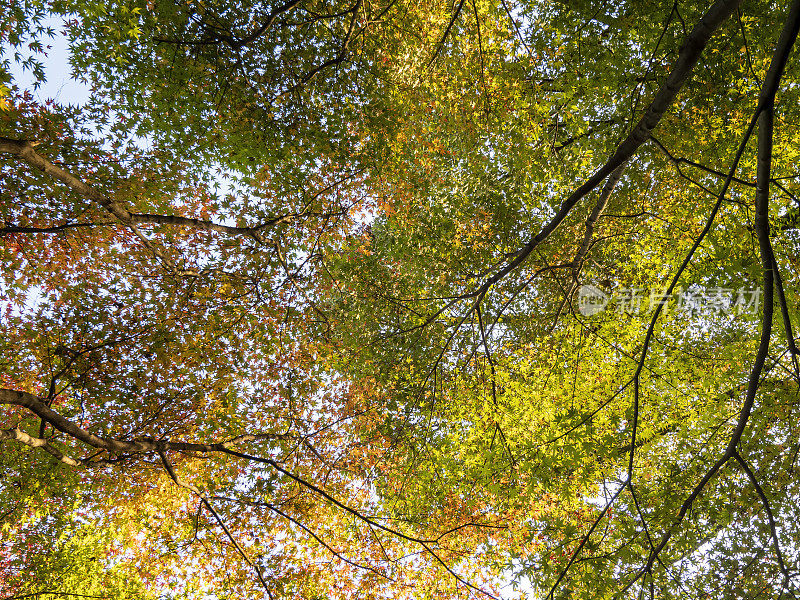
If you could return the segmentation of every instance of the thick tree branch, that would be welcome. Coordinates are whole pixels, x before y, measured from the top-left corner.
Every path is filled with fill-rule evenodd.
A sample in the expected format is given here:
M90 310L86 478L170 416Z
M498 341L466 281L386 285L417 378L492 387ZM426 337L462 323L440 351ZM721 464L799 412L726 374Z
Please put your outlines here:
M68 465L77 467L83 465L83 463L70 457L65 455L50 445L48 441L44 439L32 437L18 428L17 427L4 430L0 430L0 440L6 439L16 441L34 448L41 448L46 452L54 457L58 460Z
M563 299L556 312L551 329L554 328L565 306L571 299L573 294L577 288L579 275L590 248L594 233L596 223L605 210L614 188L622 176L626 163L623 163L609 176L600 193L597 201L586 222L583 240L572 261L571 280Z
M659 543L650 553L644 565L623 589L623 594L650 569L660 553L669 541L698 496L702 493L706 486L729 461L736 456L738 446L750 417L769 349L773 318L775 258L770 240L769 219L769 193L773 143L774 101L790 53L800 29L800 0L795 0L789 10L759 97L758 105L745 137L744 143L752 130L755 119L758 119L758 153L755 204L756 213L755 228L759 243L763 276L763 292L764 302L760 340L748 381L746 394L736 425L723 454L707 472L683 503L673 524L667 529ZM724 192L732 179L732 168L715 209L719 207ZM657 309L647 334L651 335L659 310ZM635 442L636 413L633 425L633 437ZM632 447L630 472L632 468L634 443ZM737 161L743 150L742 145L737 156ZM711 217L705 231L711 227ZM678 273L673 281L673 286L677 280ZM688 261L684 261L683 269ZM637 403L634 411L638 411Z
M427 70L435 61L439 55L454 25L461 13L465 0L459 0L459 2L455 9L451 18L442 36L440 41L435 48L432 56L426 67Z
M0 236L19 233L24 234L53 234L72 229L89 228L101 226L114 225L118 221L100 221L96 222L90 222L68 223L46 227L33 227L19 226L6 223L5 227L0 227Z
M131 453L157 453L161 458L166 470L175 483L199 495L209 509L217 516L199 489L180 480L166 457L166 453L170 451L210 453L222 453L249 461L265 464L373 528L379 529L399 538L419 545L439 563L457 580L464 585L491 598L495 598L491 594L475 586L463 578L444 562L431 546L438 543L441 537L428 539L407 535L396 529L383 525L357 510L338 500L322 488L284 468L274 460L251 455L236 451L231 448L234 444L273 438L275 434L251 435L243 435L224 442L206 444L160 440L141 439L129 441L100 437L79 427L51 409L35 395L25 392L0 388L0 405L5 404L19 406L27 409L49 423L55 428L82 442L99 449L120 454ZM225 528L224 524L220 521L221 526Z
M126 208L119 203L110 199L104 194L54 164L40 155L34 149L35 143L25 140L16 140L0 136L0 151L17 156L35 168L60 181L79 194L103 207L118 220L125 225L141 240L142 244L173 272L179 271L172 259L167 256L163 249L156 246L141 232L131 214Z
M241 435L223 442L207 444L182 442L172 442L165 440L141 439L130 441L101 437L83 429L50 408L35 395L25 392L0 388L0 404L16 405L27 409L57 429L75 439L95 448L118 454L173 451L204 453L225 451L237 444L270 439L287 439L288 435L274 433Z
M619 167L630 158L648 138L690 76L703 50L710 40L712 34L733 14L741 0L717 0L705 14L687 37L667 78L655 95L645 113L631 132L618 146L610 158L591 177L564 200L556 214L514 257L511 261L486 280L476 294L480 298L496 283L523 263L537 247L557 229L576 205Z
M762 259L764 302L761 338L749 379L746 396L736 425L723 454L705 474L680 507L676 519L663 535L658 544L652 546L644 565L619 593L624 594L643 576L648 573L696 500L708 484L735 454L749 418L768 351L773 315L773 270L775 262L769 237L769 187L771 170L774 100L789 55L800 28L800 0L796 0L789 11L755 110L714 207L704 228L673 278L667 293L672 290L710 228L726 194L744 150L757 122L759 126L759 146L756 191L756 227ZM631 484L634 472L634 454L637 444L637 427L640 409L639 398L639 379L662 306L659 304L648 328L636 373L633 378L634 398L630 452L627 477L623 488ZM551 590L550 597L576 557L576 552Z
M241 227L224 225L201 219L180 216L138 213L132 213L131 217L134 222L142 224L153 224L183 226L206 231L210 231L232 235L247 235L252 236L281 224L292 221L302 215L296 214L288 214L270 219L259 225Z
M179 216L129 212L120 202L108 198L105 194L49 161L34 150L35 143L27 141L0 137L0 151L14 155L48 175L60 181L77 193L103 207L121 223L129 227L152 249L152 242L143 235L136 225L141 224L154 224L184 226L206 231L210 231L232 235L241 235L256 236L265 231L304 215L294 213L279 216L254 226L237 227L220 224L208 220ZM48 228L42 232L54 231L63 228L80 226L76 224L52 228ZM27 232L27 228L12 228L8 232ZM38 232L32 228L30 232ZM98 224L107 225L103 222Z

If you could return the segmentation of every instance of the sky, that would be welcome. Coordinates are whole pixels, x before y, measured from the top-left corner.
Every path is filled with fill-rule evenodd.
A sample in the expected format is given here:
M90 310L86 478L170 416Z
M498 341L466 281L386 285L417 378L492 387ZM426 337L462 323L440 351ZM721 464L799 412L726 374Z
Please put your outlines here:
M62 35L63 27L63 20L59 18L50 18L43 21L43 26L53 28L57 35L46 43L50 46L46 58L41 59L44 65L47 81L34 91L34 77L30 71L24 71L11 59L10 69L14 82L20 91L30 90L36 99L43 101L49 98L63 104L83 104L89 99L90 91L88 86L72 79L69 61L69 50L66 37ZM12 58L12 53L5 44L2 48L2 58ZM20 49L24 59L27 55Z

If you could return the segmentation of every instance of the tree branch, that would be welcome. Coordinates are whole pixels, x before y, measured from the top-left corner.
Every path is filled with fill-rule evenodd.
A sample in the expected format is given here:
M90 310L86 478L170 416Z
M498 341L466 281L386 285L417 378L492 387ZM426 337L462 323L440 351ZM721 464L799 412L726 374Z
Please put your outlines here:
M736 456L737 448L750 417L769 348L773 319L775 259L770 240L769 221L769 191L773 143L774 101L788 58L800 29L800 0L795 0L790 8L773 55L769 70L762 87L757 108L737 156L737 162L757 118L758 122L758 153L755 204L756 209L755 228L758 237L763 275L764 305L760 340L748 381L746 394L736 425L723 454L695 487L682 505L674 522L664 534L658 545L650 553L645 564L622 590L623 595L645 573L649 572L655 560L668 542L697 498L711 480L728 461ZM732 179L734 168L731 168L715 211L719 206L724 192ZM650 336L659 312L659 306L648 330ZM636 413L634 414L633 442L635 440ZM632 443L630 472L632 468L634 443ZM673 280L673 287L677 279L679 272ZM711 226L710 218L705 231ZM638 403L633 409L638 412Z
M596 204L586 221L586 226L583 240L572 262L571 271L571 282L556 312L551 329L554 328L565 306L571 299L573 293L578 286L578 278L591 244L594 234L594 229L597 221L604 211L614 188L622 176L627 163L623 163L610 175L600 193Z
M65 464L76 467L83 466L84 463L65 455L50 445L48 441L44 439L32 437L16 427L4 430L0 430L0 440L6 439L16 441L34 448L41 448L46 452Z
M205 494L195 486L181 480L177 475L168 459L163 451L158 451L160 458L165 469L175 484L196 494L211 513L246 563L254 569L262 586L271 600L273 597L268 585L264 579L259 567L247 554L234 537L220 516L208 500Z
M269 439L287 439L288 434L269 433L261 434L245 434L227 441L207 444L182 442L171 442L166 440L140 439L129 441L101 437L83 429L50 408L35 395L25 392L0 388L0 404L16 405L27 409L57 429L77 440L95 448L119 454L174 451L207 453L212 452L224 452L236 444Z
M535 249L557 229L576 205L621 165L633 156L642 144L646 141L688 79L712 35L736 9L741 0L717 0L701 19L687 37L667 78L655 95L645 113L631 132L618 146L610 158L588 180L569 195L562 203L556 214L523 248L518 251L512 260L484 282L477 294L482 297L492 286L524 262Z
M106 195L85 183L68 172L62 169L40 155L34 149L35 143L25 140L16 140L0 136L0 152L11 154L20 158L32 166L42 171L46 174L60 181L76 192L104 208L123 224L127 226L141 241L144 246L159 259L173 272L178 272L179 270L171 259L145 236L137 226L130 212L121 204L106 197Z
M268 220L258 225L238 227L220 224L207 220L180 216L129 212L120 202L108 198L107 196L43 157L34 150L35 143L27 141L0 137L0 151L17 156L32 166L63 183L82 196L102 206L115 217L119 222L132 228L137 235L150 247L152 243L137 229L136 224L154 224L184 226L206 231L210 231L232 235L246 235L253 236L304 215L293 213L279 216ZM10 227L0 231L17 232L45 232L56 231L64 228L81 226L85 224L69 224L45 229ZM88 225L106 225L111 223L102 222Z
M165 456L168 451L212 453L222 453L249 461L267 464L280 473L323 498L354 517L370 526L384 531L406 541L418 544L450 573L460 583L491 598L494 596L468 582L447 565L430 546L437 543L441 537L426 539L404 534L400 531L382 524L337 499L317 485L289 471L273 460L243 453L230 449L234 444L261 439L268 439L281 434L243 435L224 442L206 444L160 440L142 439L127 441L100 437L79 427L51 409L36 396L26 392L0 388L0 404L14 405L26 408L59 430L82 442L99 449L117 453L157 453L161 458L166 470L175 483L199 495L219 521L218 517L202 494L195 486L181 481L177 476ZM222 526L231 537L224 524L220 522Z

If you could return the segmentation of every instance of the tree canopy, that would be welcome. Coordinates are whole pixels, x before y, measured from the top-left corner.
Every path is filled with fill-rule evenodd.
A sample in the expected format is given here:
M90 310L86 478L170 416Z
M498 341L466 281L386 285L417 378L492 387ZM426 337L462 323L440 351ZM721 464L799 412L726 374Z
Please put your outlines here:
M464 0L418 3L405 0L13 0L0 8L0 311L0 598L366 598L795 598L800 575L799 352L794 336L800 314L800 140L791 124L800 120L800 68L793 48L800 26L800 2L732 1ZM42 100L14 78L22 69L44 81L49 41L58 35L69 41L72 75L92 90L88 102Z

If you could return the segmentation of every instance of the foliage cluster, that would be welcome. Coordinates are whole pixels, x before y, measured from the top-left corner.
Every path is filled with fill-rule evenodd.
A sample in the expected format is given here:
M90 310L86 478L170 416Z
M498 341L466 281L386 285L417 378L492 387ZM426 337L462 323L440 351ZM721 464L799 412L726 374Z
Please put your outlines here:
M800 140L792 127L800 118L800 69L792 49L800 24L800 1L786 7L764 0L664 1L412 0L13 0L0 10L0 306L4 330L0 351L0 596L155 598L580 598L782 598L796 595L800 556L797 322L800 254ZM91 88L91 99L81 106L47 100L19 86L12 75L24 69L43 82L49 38L68 39L74 76ZM585 311L587 284L607 295L605 311Z

